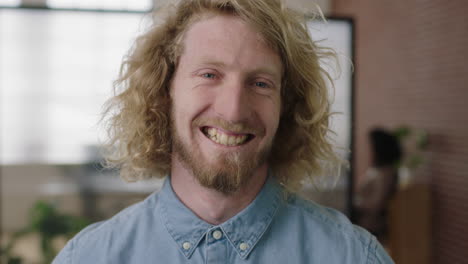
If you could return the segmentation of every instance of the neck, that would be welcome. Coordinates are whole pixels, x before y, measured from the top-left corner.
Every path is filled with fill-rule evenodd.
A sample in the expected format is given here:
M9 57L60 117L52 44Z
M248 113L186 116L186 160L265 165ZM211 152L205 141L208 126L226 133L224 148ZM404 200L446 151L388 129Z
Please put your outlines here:
M187 170L177 159L173 159L173 164L171 168L171 179L172 187L174 191L183 204L193 211L196 215L205 221L213 225L219 225L234 216L250 204L255 198L261 189L267 177L267 173L268 169L267 164L265 164L256 169L246 186L235 193L227 195L212 189L201 186L190 170Z

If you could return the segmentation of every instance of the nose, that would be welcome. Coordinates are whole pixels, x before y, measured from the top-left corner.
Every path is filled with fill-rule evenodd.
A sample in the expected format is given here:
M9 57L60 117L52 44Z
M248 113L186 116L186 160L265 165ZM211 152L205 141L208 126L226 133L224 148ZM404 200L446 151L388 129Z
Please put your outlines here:
M246 121L251 113L251 106L249 102L248 90L243 81L239 79L232 79L230 80L226 80L217 92L216 97L215 106L215 112L222 118L227 121L235 123L240 122Z

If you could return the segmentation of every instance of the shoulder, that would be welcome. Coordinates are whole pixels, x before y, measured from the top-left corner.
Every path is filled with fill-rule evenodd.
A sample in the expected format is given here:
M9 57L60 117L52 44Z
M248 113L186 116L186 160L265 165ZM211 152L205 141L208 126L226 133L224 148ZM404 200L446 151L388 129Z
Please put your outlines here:
M158 203L158 195L154 193L144 200L129 207L121 211L110 219L92 224L86 227L71 239L57 256L53 263L55 264L68 263L74 263L73 259L94 259L95 263L101 263L95 259L106 258L105 253L120 248L125 248L125 243L128 243L130 237L135 235L138 230L142 228L146 228L154 223L156 215L154 211ZM85 256L81 256L85 253Z
M148 217L152 217L153 213L158 201L158 195L154 193L142 201L128 207L124 209L109 219L107 220L95 223L89 226L84 229L73 238L76 242L83 240L98 239L100 234L104 234L110 232L117 232L122 233L122 231L125 231L130 227L137 222L147 221Z
M334 209L320 205L312 201L303 198L295 194L289 194L286 200L286 206L287 210L291 211L295 211L295 213L307 218L308 218L309 222L316 224L319 224L324 227L328 227L340 233L348 235L357 235L357 238L365 244L369 238L367 234L363 229L356 226L352 224L348 218L342 213L335 209Z
M318 240L321 245L325 247L332 248L336 251L349 252L354 255L351 259L360 259L364 263L393 263L392 261L375 237L364 229L351 223L347 216L337 210L320 205L312 201L307 200L295 194L289 194L286 199L284 213L290 220L296 222L289 225L299 225L302 231Z

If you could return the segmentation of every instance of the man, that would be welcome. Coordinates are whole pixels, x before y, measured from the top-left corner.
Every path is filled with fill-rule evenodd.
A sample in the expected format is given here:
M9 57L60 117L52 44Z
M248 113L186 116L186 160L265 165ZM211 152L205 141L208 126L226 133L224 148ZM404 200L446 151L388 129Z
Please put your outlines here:
M131 181L153 176L168 175L161 191L150 196L144 201L128 208L107 221L91 225L69 242L53 263L347 263L393 263L372 235L352 224L340 213L300 199L294 193L304 178L320 173L320 163L325 160L335 160L331 146L326 140L329 112L324 71L320 67L318 59L325 54L310 38L299 14L284 7L278 0L184 0L170 10L164 23L153 27L136 41L136 45L125 62L118 83L124 88L109 104L111 145L116 151L109 161L121 168L122 175Z

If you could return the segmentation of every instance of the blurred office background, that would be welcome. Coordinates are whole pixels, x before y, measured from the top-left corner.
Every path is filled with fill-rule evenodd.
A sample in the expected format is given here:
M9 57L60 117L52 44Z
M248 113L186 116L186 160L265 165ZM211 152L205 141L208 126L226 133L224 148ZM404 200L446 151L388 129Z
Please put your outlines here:
M433 263L466 263L468 258L468 160L468 113L466 105L468 98L468 70L466 66L468 55L468 19L466 15L468 11L468 1L416 1L334 0L332 4L332 13L341 16L350 16L354 18L356 29L356 47L355 126L354 171L357 178L363 175L371 162L367 134L371 128L378 126L393 128L403 124L427 131L429 142L425 151L426 164L413 173L423 182L427 182L429 189L429 197L416 186L413 193L402 193L399 202L400 215L394 217L394 225L406 224L411 227L396 234L397 246L401 248L397 257L403 263L420 263L427 258ZM412 252L423 252L420 246L426 244L426 238L430 238L430 250L424 258L409 256ZM430 236L421 232L421 225L429 225Z
M309 25L313 37L337 49L342 69L341 73L331 72L337 79L334 110L343 113L332 119L337 144L352 151L341 151L342 158L350 160L351 168L317 183L320 187L305 186L304 195L323 204L337 208L353 218L355 191L364 183L372 165L372 153L368 135L376 126L396 134L403 132L406 136L400 139L406 161L398 164L399 189L388 204L388 233L384 244L397 263L463 263L467 260L468 212L468 121L464 104L468 97L465 61L468 56L468 23L466 16L468 4L461 1L414 1L324 0L316 2L331 21L327 24L311 21ZM102 105L112 94L112 82L118 74L120 62L137 35L143 31L148 22L146 13L165 4L169 0L109 1L37 0L0 0L0 51L0 227L3 251L1 261L6 261L5 255L22 258L23 263L39 263L52 252L59 249L69 236L90 222L106 219L125 207L142 199L162 186L160 180L125 184L118 176L118 172L102 169L99 145L106 137L99 120ZM311 0L286 0L294 8L310 7ZM353 76L348 58L355 64ZM417 144L422 138L425 143L422 148ZM4 248L13 241L12 248Z

